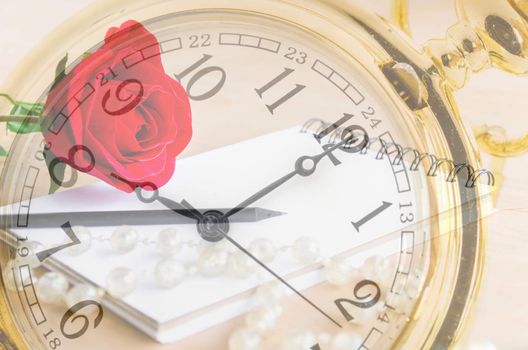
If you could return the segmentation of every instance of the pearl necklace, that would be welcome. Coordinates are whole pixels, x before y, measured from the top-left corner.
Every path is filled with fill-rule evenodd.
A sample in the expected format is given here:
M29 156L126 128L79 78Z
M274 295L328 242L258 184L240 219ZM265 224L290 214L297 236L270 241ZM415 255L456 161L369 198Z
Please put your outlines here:
M160 258L152 271L135 272L127 267L119 267L109 272L106 278L106 291L115 298L123 298L131 294L136 289L141 277L145 279L154 277L155 283L162 288L175 288L187 278L198 274L203 277L215 278L225 274L232 277L243 278L258 277L259 267L253 260L240 251L228 251L221 248L221 244L204 242L184 241L178 231L174 228L165 228L158 233L156 240L141 237L139 233L133 228L125 225L115 229L110 236L100 236L94 237L88 228L81 226L76 226L72 228L81 243L65 249L61 254L67 254L71 256L79 256L90 250L96 242L109 245L113 252L117 254L128 254L134 250L140 245L156 248ZM248 245L248 250L261 261L266 264L272 263L280 252L289 253L295 262L304 266L322 261L319 245L312 239L308 237L300 237L289 246L278 247L270 240L266 238L257 238ZM28 263L33 268L39 267L40 263L36 257L36 252L44 250L44 246L38 242L30 241L24 243L30 253L24 258L17 257L16 261L20 263ZM175 257L184 249L191 249L197 258L195 263L184 265ZM43 284L44 289L50 284Z
M154 246L162 257L155 267L154 278L159 286L165 288L173 288L181 283L185 277L199 273L204 276L216 277L223 273L227 266L231 276L245 278L255 273L255 264L241 252L237 251L230 253L210 244L205 245L192 242L184 242L178 232L172 228L163 229L158 233L157 240L140 239L138 232L127 226L118 227L109 237L94 237L86 227L74 227L75 233L82 243L71 247L65 252L72 255L79 255L88 251L94 242L109 242L115 253L129 253L139 245ZM322 259L317 242L307 237L301 237L290 246L277 248L268 239L260 238L253 241L247 248L266 264L272 262L278 253L290 251L292 257L300 264L323 263L323 271L328 283L337 286L344 286L367 276L381 280L390 270L391 265L389 259L376 256L368 257L358 269L339 259ZM34 283L40 301L49 304L56 304L64 302L69 308L83 300L101 300L106 291L92 285L83 283L70 286L67 278L60 272L46 272L39 277L34 273L22 275L17 267L28 264L32 270L42 265L36 256L36 252L44 250L44 246L38 242L28 241L23 244L30 252L27 256L9 260L3 271L5 284L10 291L19 291L30 282ZM259 349L266 337L272 333L283 311L281 302L285 295L282 286L275 283L270 283L256 288L256 300L260 306L246 314L245 326L234 331L229 338L229 350L246 350ZM308 349L315 343L321 344L324 349L341 350L360 347L362 340L358 333L350 330L342 331L334 335L323 333L317 335L310 331L302 330L291 334L281 343L280 350ZM123 297L133 292L137 284L137 275L129 269L120 267L113 270L107 275L107 292L115 297ZM199 258L197 264L186 267L174 258L185 247L197 249ZM380 314L381 308L372 308L355 318L354 323L359 324L371 321ZM420 278L411 278L405 288L406 295L411 298L418 293L420 286ZM477 348L496 349L488 340L481 343L469 344ZM423 276L418 270L413 275Z

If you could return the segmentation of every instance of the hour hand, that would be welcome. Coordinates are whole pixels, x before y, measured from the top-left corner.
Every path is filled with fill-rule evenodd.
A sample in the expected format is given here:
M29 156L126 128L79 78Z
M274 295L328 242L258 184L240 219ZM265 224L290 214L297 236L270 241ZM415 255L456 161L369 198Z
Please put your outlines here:
M178 214L194 220L199 221L203 218L202 214L191 205L185 199L180 203L171 199L159 195L159 190L155 187L153 191L149 191L147 196L145 195L141 187L136 187L135 192L139 200L145 203L152 203L156 201L164 205L164 206Z
M159 202L176 213L193 220L199 221L203 218L200 212L193 208L189 203L184 200L182 203L160 196L158 187L156 184L149 182L136 183L123 178L112 172L111 176L125 183L131 187L140 201L147 203ZM149 190L144 192L144 188Z
M173 211L178 214L194 220L199 221L202 219L202 214L197 210L192 207L188 202L184 200L180 203L165 197L158 196L157 201Z
M137 196L142 202L149 203L156 201L162 204L173 212L188 218L194 220L199 224L207 223L212 219L217 221L227 209L203 209L199 210L194 207L187 201L185 199L180 202L164 197L160 196L157 189L149 193L148 198L139 187L135 191ZM255 222L268 219L286 214L287 213L267 209L243 207L239 209L235 208L236 212L230 220L232 222ZM176 223L178 220L171 219Z
M70 221L76 225L90 227L98 227L128 225L132 226L141 225L179 225L192 224L198 221L191 213L196 210L194 213L207 216L213 212L224 212L229 209L222 208L194 209L186 208L188 209L132 210L90 211L61 212L45 213L35 213L31 215L28 225L29 228L54 228L59 227L66 222ZM250 223L269 219L286 214L281 212L255 207L246 208L235 215L229 220L233 223ZM0 215L0 226L6 228L16 227L18 218L18 214L11 214L9 215ZM186 207L182 200L181 204Z

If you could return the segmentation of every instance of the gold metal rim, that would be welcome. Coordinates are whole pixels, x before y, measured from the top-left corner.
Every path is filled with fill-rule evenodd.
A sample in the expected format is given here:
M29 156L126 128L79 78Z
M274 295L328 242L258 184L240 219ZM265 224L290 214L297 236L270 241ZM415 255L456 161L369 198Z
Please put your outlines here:
M159 3L154 0L137 1L132 7L125 1L112 0L112 1L102 0L64 24L30 54L11 76L10 80L2 90L25 100L36 100L36 86L44 90L46 83L52 80L48 70L66 51L73 57L79 57L85 49L91 37L103 37L104 33L102 28L107 28L119 21L120 11L127 8L140 20L149 19L153 12L163 8L162 13L200 8L212 8L235 9L273 16L304 27L308 25L319 35L344 49L354 47L358 49L353 55L389 95L394 105L398 107L407 122L415 127L424 122L439 131L437 117L442 116L451 120L460 137L458 142L470 161L477 162L477 156L463 127L449 91L445 89L440 78L429 70L434 66L432 62L409 45L406 40L401 38L376 17L343 1L329 5L323 2L291 0L265 2L253 0L219 0L197 0L191 4L187 2L172 2L170 7L168 1ZM482 227L478 224L471 235L474 239L472 246L474 257L464 277L469 283L463 306L456 318L448 321L456 325L453 329L444 332L440 341L435 334L442 332L441 328L448 318L446 310L435 310L429 316L435 320L431 334L412 334L418 323L424 324L423 320L413 320L400 338L400 346L420 346L437 347L449 340L448 345L457 337L466 318L468 307L475 298L475 293L480 282L480 273L483 257ZM429 88L437 100L434 105L418 114L411 112L392 89L380 71L380 65L402 55L414 66L420 69L431 78ZM7 331L13 342L20 349L27 348L18 332L13 331L15 323L11 315L6 315L6 323L1 325ZM457 232L448 242L442 244L442 248L449 248L462 254L462 241L465 232ZM438 150L437 154L451 154L444 137L436 135L436 142L430 146ZM29 66L41 80L20 85L18 81L24 81ZM423 130L413 131L414 137L419 138L423 132L434 132ZM7 296L4 287L0 299L7 303ZM444 198L441 205L451 205L452 199ZM440 276L435 276L437 286L444 282ZM147 5L155 11L140 11L142 7ZM373 32L379 35L378 41L372 39ZM419 344L414 338L426 336ZM96 24L98 29L88 31ZM336 24L340 29L339 33L335 31ZM452 295L450 302L459 296ZM422 300L422 304L426 304L427 300ZM476 210L481 210L479 205Z

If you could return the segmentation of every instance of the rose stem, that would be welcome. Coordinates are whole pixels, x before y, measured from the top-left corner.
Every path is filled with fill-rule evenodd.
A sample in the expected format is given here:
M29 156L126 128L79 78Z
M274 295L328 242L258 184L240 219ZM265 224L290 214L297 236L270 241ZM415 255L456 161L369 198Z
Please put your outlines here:
M0 115L0 122L13 122L11 121L19 122L25 120L23 119L28 119L29 124L30 123L39 123L39 117L35 116L17 115Z

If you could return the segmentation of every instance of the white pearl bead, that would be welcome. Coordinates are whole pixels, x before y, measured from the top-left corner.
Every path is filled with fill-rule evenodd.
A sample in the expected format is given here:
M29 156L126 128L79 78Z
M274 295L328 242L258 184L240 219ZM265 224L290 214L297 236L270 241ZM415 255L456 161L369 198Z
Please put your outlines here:
M277 249L273 242L268 239L262 238L252 241L249 246L248 249L254 256L265 264L271 263L275 258L277 254Z
M332 285L342 286L350 283L355 275L355 270L351 265L340 259L332 259L325 263L324 270L325 275L329 283L334 284Z
M189 264L191 265L187 265L186 270L186 275L189 276L193 276L197 275L199 271L198 266L197 266L193 264Z
M218 249L214 247L209 247L204 249L200 255L197 263L199 271L202 275L209 277L216 277L220 275L225 271L227 264L228 255L225 251Z
M38 279L36 278L33 270L29 267L29 271L24 267L22 275L19 268L21 264L18 260L10 259L2 269L3 276L5 284L8 290L13 291L22 291L25 285L29 285L31 284L36 285Z
M317 343L317 338L312 332L308 331L301 331L288 336L286 341L282 343L280 350L306 350L310 348Z
M39 278L37 285L37 293L40 301L45 303L52 304L57 303L62 300L63 296L67 292L69 285L67 278L63 274L55 272L47 272Z
M387 303L397 310L400 314L405 315L409 315L412 311L414 309L415 305L412 301L410 301L408 296L404 293L400 294L402 295L395 295L393 294L389 295Z
M366 276L371 279L375 279L379 277L383 278L388 271L390 267L389 260L383 257L379 256L371 256L365 260L361 268L361 272Z
M68 291L64 297L64 300L69 309L77 303L88 300L96 301L100 301L103 294L102 292L93 286L88 284L77 284ZM82 311L90 314L90 308L83 308Z
M133 250L137 245L139 240L139 236L136 230L128 226L124 225L115 229L111 236L111 244L113 249L119 252L123 253L127 253Z
M89 229L85 227L81 226L73 226L72 229L76 236L80 241L82 243L71 246L65 249L64 251L71 255L76 256L80 255L86 252L91 248L92 240L92 235ZM71 243L71 241L67 236L63 243Z
M358 334L354 332L344 331L339 333L333 338L331 350L343 350L358 349L362 345L363 341L362 337Z
M332 350L331 346L332 346L333 337L329 333L323 332L324 333L319 333L317 336L317 342L322 350L324 350L328 349Z
M310 264L314 263L318 261L320 257L320 249L318 244L314 240L309 237L301 237L294 242L292 249L292 255L299 263L304 264Z
M417 296L421 287L421 275L414 275L410 274L405 285L405 293L411 298L413 298Z
M285 296L285 292L283 286L278 284L272 283L268 283L257 288L256 292L256 296L257 302L261 305L270 305L279 304Z
M228 269L230 274L235 277L241 278L245 278L254 273L258 266L255 261L254 261L248 256L243 252L238 250L229 255L228 261Z
M47 249L40 242L34 241L28 241L20 244L17 250L18 254L16 258L18 265L28 265L34 269L40 267L42 263L40 261L37 256L37 252L38 253ZM26 255L21 257L21 254Z
M262 338L254 331L249 329L240 329L231 334L229 341L229 350L256 350L260 348L262 342Z
M227 244L227 240L223 240L219 242L209 242L205 240L201 239L197 245L196 250L197 254L200 255L209 250L213 249L221 251L227 251L227 249L233 246Z
M246 315L246 323L248 327L263 336L268 334L273 331L282 312L282 308L264 306L251 311Z
M384 307L382 302L378 302L377 304L369 308L353 308L354 312L353 315L354 319L349 323L359 325L364 325L374 321L378 318L379 314L383 311Z
M155 268L155 279L157 283L160 287L167 288L173 288L180 284L184 279L186 275L186 269L181 263L174 259L170 258L166 258L158 262Z
M130 294L135 290L137 283L137 278L135 274L129 269L124 267L120 267L113 270L109 273L106 279L107 286L107 290L109 294L116 298L121 298L125 297Z
M159 232L157 236L157 249L160 254L166 256L170 256L176 254L181 251L182 247L182 241L180 233L176 229L172 228L168 228Z

